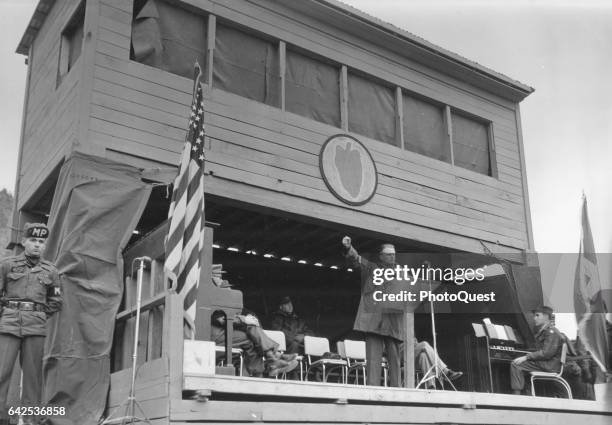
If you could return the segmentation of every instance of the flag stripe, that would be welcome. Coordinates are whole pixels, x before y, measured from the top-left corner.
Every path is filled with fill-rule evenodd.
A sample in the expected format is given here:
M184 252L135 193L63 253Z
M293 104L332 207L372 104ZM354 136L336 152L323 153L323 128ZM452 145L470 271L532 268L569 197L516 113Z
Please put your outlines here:
M177 176L174 183L171 203L168 216L170 222L166 243L166 255L165 268L169 276L176 279L175 283L177 292L184 296L185 321L191 329L191 336L195 336L193 326L195 321L197 290L199 282L200 268L200 263L203 247L203 230L205 221L204 212L204 187L203 183L204 151L204 114L203 95L200 83L201 71L196 63L196 69L198 73L194 82L194 89L186 138Z

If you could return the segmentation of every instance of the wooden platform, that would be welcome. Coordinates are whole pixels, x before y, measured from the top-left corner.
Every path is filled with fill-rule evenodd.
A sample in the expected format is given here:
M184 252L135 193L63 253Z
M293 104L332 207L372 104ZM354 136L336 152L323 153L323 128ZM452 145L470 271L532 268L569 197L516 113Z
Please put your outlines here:
M236 423L259 422L290 423L343 423L350 424L363 423L434 424L441 423L464 424L546 424L550 425L587 423L591 425L608 424L612 422L612 407L602 402L494 394L361 386L330 383L305 382L213 375L185 375L182 382L184 390L197 390L208 396L206 402L173 398L168 390L170 382L163 382L168 376L167 359L159 359L140 368L136 396L153 424ZM113 375L110 405L117 405L129 386L129 369Z

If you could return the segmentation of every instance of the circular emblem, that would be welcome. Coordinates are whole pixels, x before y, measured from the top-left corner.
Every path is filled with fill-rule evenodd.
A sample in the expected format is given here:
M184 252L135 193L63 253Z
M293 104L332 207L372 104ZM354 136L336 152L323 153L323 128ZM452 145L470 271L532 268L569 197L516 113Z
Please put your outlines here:
M375 193L377 185L377 171L371 155L364 145L352 136L341 134L329 138L322 147L319 158L320 171L329 190L340 200L351 205L361 205L367 203Z

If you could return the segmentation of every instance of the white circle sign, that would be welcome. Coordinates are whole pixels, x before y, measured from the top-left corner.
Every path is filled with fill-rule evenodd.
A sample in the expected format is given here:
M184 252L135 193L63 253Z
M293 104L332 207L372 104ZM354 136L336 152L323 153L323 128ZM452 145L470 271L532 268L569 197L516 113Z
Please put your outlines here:
M377 171L371 155L362 143L353 137L348 135L341 134L330 137L323 145L320 153L319 162L321 174L329 190L340 200L351 205L361 205L367 203L375 193L377 185Z

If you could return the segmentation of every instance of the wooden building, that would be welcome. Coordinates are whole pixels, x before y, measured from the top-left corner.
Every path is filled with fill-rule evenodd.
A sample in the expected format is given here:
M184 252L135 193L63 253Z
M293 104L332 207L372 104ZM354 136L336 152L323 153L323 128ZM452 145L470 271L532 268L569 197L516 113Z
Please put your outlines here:
M382 240L390 240L405 251L493 253L517 263L525 263L533 247L519 104L534 89L334 0L41 0L16 52L27 56L28 69L13 228L48 214L60 168L70 154L77 151L145 169L148 181L166 184L173 179L183 145L193 86L193 63L197 59L204 71L207 220L218 223L207 231L207 264L222 263L244 294L244 304L254 309L286 291L301 301L301 307L321 301L330 282L339 282L335 299L323 302L322 328L334 325L350 330L351 314L324 315L337 304L343 313L355 308L359 297L354 274L342 268L337 252L341 235L350 233L366 252ZM168 205L164 186L155 188L136 232L149 237L133 241L125 261L142 254L155 258L150 285L145 288L145 332L137 392L152 423L259 422L435 423L440 422L481 423L539 423L577 422L587 415L593 423L604 423L612 412L597 403L462 392L453 393L266 380L236 377L183 375L182 365L182 304L179 296L168 291L159 273L163 258L163 227ZM335 135L348 135L371 157L377 182L368 198L334 192L330 177L323 178L322 146ZM129 330L133 320L133 296L127 291L118 321L109 406L116 406L126 394L130 353ZM265 251L294 262L250 279L253 270L267 270L260 255ZM197 390L211 396L205 403L182 399L183 390ZM299 258L320 268L296 269ZM512 318L514 326L526 327L524 319ZM204 311L206 302L203 288L198 301ZM206 332L206 318L200 317L199 330ZM260 250L254 264L244 258Z

